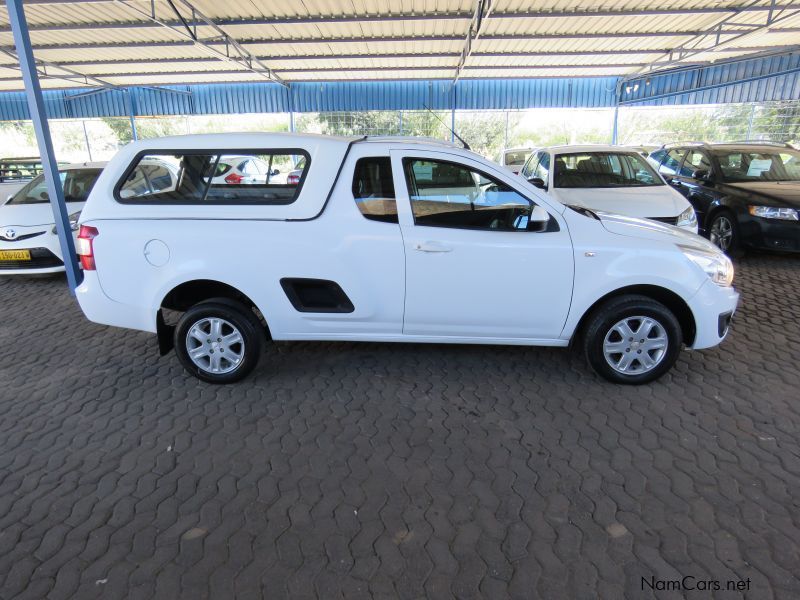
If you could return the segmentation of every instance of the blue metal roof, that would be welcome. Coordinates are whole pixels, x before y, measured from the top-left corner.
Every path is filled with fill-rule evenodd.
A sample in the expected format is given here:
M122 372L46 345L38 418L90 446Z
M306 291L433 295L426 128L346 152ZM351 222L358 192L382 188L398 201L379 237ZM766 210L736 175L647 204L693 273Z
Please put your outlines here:
M788 53L779 55L726 63L712 66L678 70L668 73L626 81L622 90L621 104L652 105L709 104L796 100L800 99L800 54Z
M88 93L82 90L46 90L44 96L49 118L89 118L109 116L129 116L132 108L136 116L257 113L317 112L383 110L450 110L520 109L542 107L612 107L615 103L616 76L599 78L564 78L459 80L455 88L450 80L312 82L293 83L289 89L270 82L165 86L161 89L143 87ZM800 99L800 54L787 54L687 69L631 80L623 84L621 103L641 105L707 104ZM0 120L25 120L29 118L24 92L0 92Z

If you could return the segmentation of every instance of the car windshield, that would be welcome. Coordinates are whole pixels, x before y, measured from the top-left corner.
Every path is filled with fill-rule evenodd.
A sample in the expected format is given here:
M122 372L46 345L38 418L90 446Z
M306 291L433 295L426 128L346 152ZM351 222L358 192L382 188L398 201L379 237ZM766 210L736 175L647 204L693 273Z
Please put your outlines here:
M555 156L553 185L557 188L603 188L656 186L665 185L663 181L642 156L637 153L599 152L559 154Z
M504 164L508 166L520 166L524 165L527 159L530 154L530 151L526 151L511 151L505 153L505 157Z
M85 202L102 169L71 169L59 171L60 178L66 202ZM44 175L39 175L28 183L15 194L8 204L36 204L49 202L49 197L46 186Z
M748 149L714 149L713 153L719 162L723 181L731 183L740 182L769 181L800 181L800 152L785 148L752 150Z

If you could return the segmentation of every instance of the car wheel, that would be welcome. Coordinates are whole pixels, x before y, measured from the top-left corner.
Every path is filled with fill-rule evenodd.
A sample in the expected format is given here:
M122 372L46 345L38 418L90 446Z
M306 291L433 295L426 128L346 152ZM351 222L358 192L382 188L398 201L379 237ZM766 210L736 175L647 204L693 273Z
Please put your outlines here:
M663 304L645 296L629 295L611 299L604 303L593 312L585 328L584 349L588 362L599 375L612 382L626 384L643 384L657 379L669 370L677 359L683 342L681 326L675 315Z
M721 211L713 215L708 230L709 240L724 252L729 255L736 253L739 247L739 237L737 224L734 215L727 211Z
M251 310L241 303L223 298L198 303L184 313L177 325L174 336L174 345L179 359L186 370L203 381L214 383L231 383L242 379L255 368L262 352L264 333L262 324Z

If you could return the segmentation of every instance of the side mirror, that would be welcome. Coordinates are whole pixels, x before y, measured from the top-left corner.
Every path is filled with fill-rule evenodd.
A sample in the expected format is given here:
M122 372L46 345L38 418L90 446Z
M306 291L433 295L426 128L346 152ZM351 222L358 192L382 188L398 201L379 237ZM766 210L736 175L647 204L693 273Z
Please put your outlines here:
M277 169L273 169L271 173L271 176L275 176L280 174L280 171L276 168Z
M710 180L710 174L708 170L704 169L697 169L692 174L692 178L699 180L706 181Z
M546 189L546 184L543 179L542 179L538 177L532 177L527 180L531 183L531 184L538 188L542 189Z
M542 232L547 229L550 219L549 213L543 208L537 205L533 209L530 215L527 230L534 232Z

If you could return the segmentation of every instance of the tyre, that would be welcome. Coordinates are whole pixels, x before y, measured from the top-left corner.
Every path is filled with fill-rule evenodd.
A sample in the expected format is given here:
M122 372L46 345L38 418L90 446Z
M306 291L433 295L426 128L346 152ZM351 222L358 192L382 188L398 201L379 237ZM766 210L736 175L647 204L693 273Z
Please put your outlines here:
M196 304L184 313L179 321L174 334L174 344L179 360L186 370L203 381L220 384L241 380L253 370L259 361L265 337L263 326L253 312L244 304L224 298L218 298Z
M584 331L584 352L589 363L596 372L607 380L617 383L638 385L650 382L660 377L672 367L680 352L683 340L681 327L675 315L663 304L645 296L628 295L613 298L599 306L591 315Z
M722 210L713 214L708 228L707 229L709 240L729 256L737 253L739 249L739 236L738 227L735 216L730 212L726 210Z

